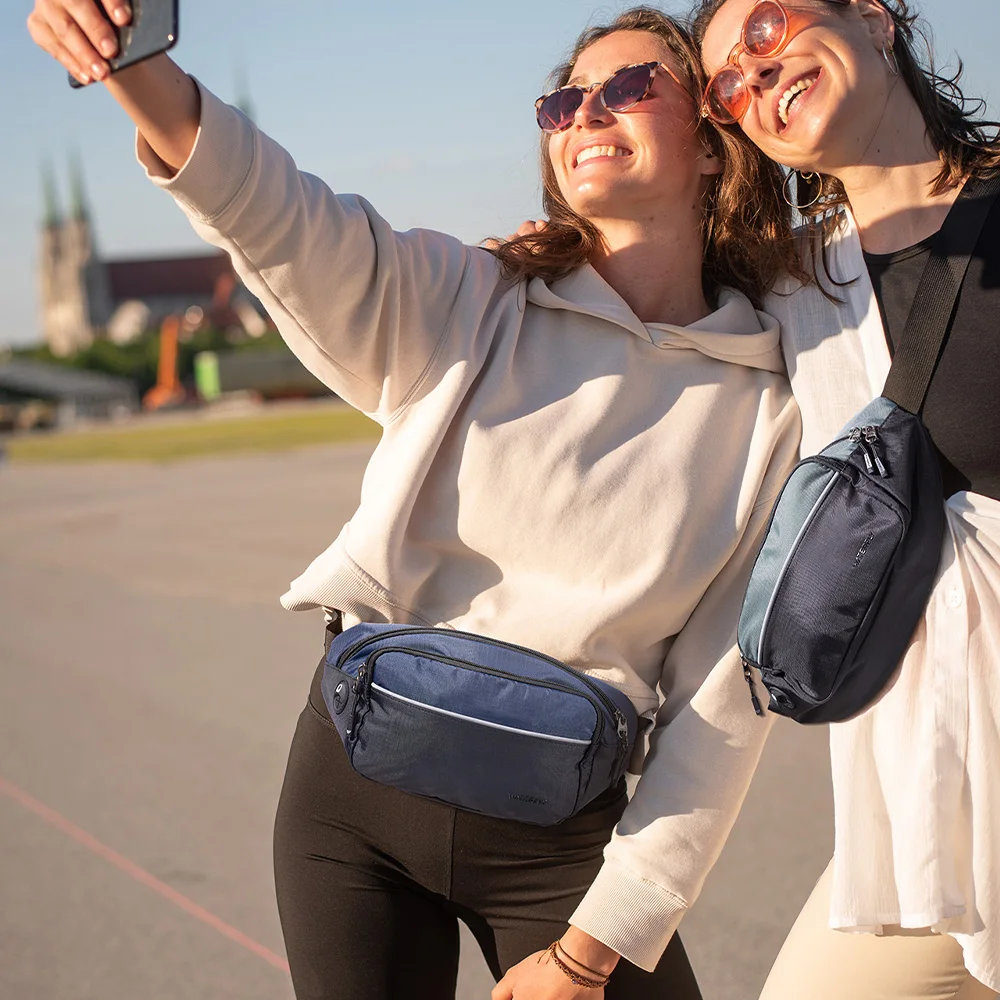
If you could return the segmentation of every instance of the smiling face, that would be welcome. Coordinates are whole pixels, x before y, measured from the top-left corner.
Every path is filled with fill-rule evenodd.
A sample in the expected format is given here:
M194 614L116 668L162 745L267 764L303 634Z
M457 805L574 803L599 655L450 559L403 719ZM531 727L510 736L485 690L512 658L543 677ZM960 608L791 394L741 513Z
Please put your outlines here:
M692 97L661 68L647 97L623 113L612 113L602 105L597 88L587 93L570 127L549 137L548 155L560 192L571 209L586 218L648 219L661 214L680 198L696 199L706 176L718 172L717 161L707 155L698 134L696 113ZM606 35L586 48L574 64L569 83L585 86L606 80L624 66L654 61L666 64L682 81L684 77L676 57L661 39L647 32L629 30Z
M771 158L789 167L836 175L840 169L860 163L880 127L894 80L882 52L882 46L892 47L893 31L891 16L874 0L853 0L848 4L825 3L820 0L793 0L788 9L798 20L796 31L782 50L773 56L754 57L743 50L733 57L743 72L750 101L740 125L747 136ZM744 21L757 0L728 0L717 12L708 26L702 45L703 64L710 76L724 66L739 41Z

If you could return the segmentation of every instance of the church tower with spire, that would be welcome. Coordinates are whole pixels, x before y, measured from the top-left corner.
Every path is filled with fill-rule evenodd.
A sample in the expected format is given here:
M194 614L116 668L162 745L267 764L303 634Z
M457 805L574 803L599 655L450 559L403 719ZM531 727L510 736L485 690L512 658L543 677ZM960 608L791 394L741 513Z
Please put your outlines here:
M39 281L41 325L45 341L54 355L70 357L99 339L122 345L158 330L166 318L197 315L217 329L241 331L248 336L260 336L268 322L262 305L241 286L227 253L219 250L192 254L104 257L97 244L79 156L70 155L68 167L69 209L64 212L57 194L55 175L50 162L43 163L41 174L44 209L40 230ZM241 74L238 102L245 114L254 115L245 81Z
M59 205L53 171L48 163L43 170L43 187L45 210L41 242L40 276L43 336L53 353L60 356L70 355L92 343L96 330L105 326L110 318L111 306L106 269L97 254L79 159L75 156L70 159L70 205L68 214L64 216Z
M42 179L44 215L40 237L39 277L41 301L41 320L42 330L46 343L58 354L71 353L60 348L68 340L64 333L68 318L62 304L60 292L62 268L62 230L64 219L58 199L55 179L51 164L47 161L42 168Z

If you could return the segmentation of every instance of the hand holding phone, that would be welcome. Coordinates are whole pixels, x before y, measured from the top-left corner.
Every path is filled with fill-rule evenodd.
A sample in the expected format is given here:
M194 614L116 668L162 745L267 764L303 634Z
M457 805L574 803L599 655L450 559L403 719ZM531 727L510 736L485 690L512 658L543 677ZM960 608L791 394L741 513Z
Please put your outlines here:
M163 52L177 41L177 0L141 0L134 11L122 0L34 0L35 7L28 19L29 30L36 43L69 70L79 82L105 81L109 95L119 104L156 155L170 170L179 170L188 159L196 141L200 122L200 95L194 80ZM128 52L118 52L115 25L122 27L132 24L132 34L124 39L128 44ZM153 55L144 66L110 77L110 59L120 68Z
M107 0L35 0L34 9L28 18L28 29L34 41L67 68L74 86L83 86L172 47L178 38L178 0Z
M117 28L106 8L98 8L117 35L117 54L108 60L111 74L161 52L167 51L175 45L178 37L178 0L132 0L130 19L126 23ZM80 88L84 84L79 81L70 72L69 81L71 86Z

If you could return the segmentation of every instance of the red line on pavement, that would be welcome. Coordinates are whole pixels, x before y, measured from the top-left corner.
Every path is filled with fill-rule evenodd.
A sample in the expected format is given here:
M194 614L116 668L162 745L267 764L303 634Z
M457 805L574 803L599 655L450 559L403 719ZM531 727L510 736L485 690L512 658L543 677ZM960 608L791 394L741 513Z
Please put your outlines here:
M273 966L287 973L289 969L287 961L177 891L77 826L57 812L34 798L0 776L0 794L6 795L52 826L58 829L132 878L160 895L188 914L260 957Z

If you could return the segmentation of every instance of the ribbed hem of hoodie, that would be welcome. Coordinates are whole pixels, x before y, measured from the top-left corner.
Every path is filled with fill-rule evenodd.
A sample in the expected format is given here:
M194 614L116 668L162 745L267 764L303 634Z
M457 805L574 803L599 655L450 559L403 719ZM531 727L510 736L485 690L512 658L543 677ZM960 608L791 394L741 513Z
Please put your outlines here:
M296 611L311 610L319 607L334 608L365 621L374 622L380 617L386 622L395 621L392 604L340 565L329 571L317 586L308 586L305 579L299 578L292 583L289 589L279 600L285 610ZM375 618L372 614L372 610L377 613Z
M304 574L292 582L288 590L280 599L281 607L291 611L311 610L320 607L338 609L350 618L371 623L390 623L424 625L434 624L394 600L391 595L341 550L337 564L325 566L322 572L314 572L315 566L309 567Z
M684 901L669 891L641 877L616 861L606 860L593 884L570 919L571 924L613 949L634 965L648 972L653 971L688 907Z
M164 164L140 134L136 137L136 156L151 181L169 192L197 218L208 221L222 214L233 201L245 184L254 162L254 135L252 126L242 113L226 104L195 80L201 99L200 122L194 145L186 163L175 174Z

